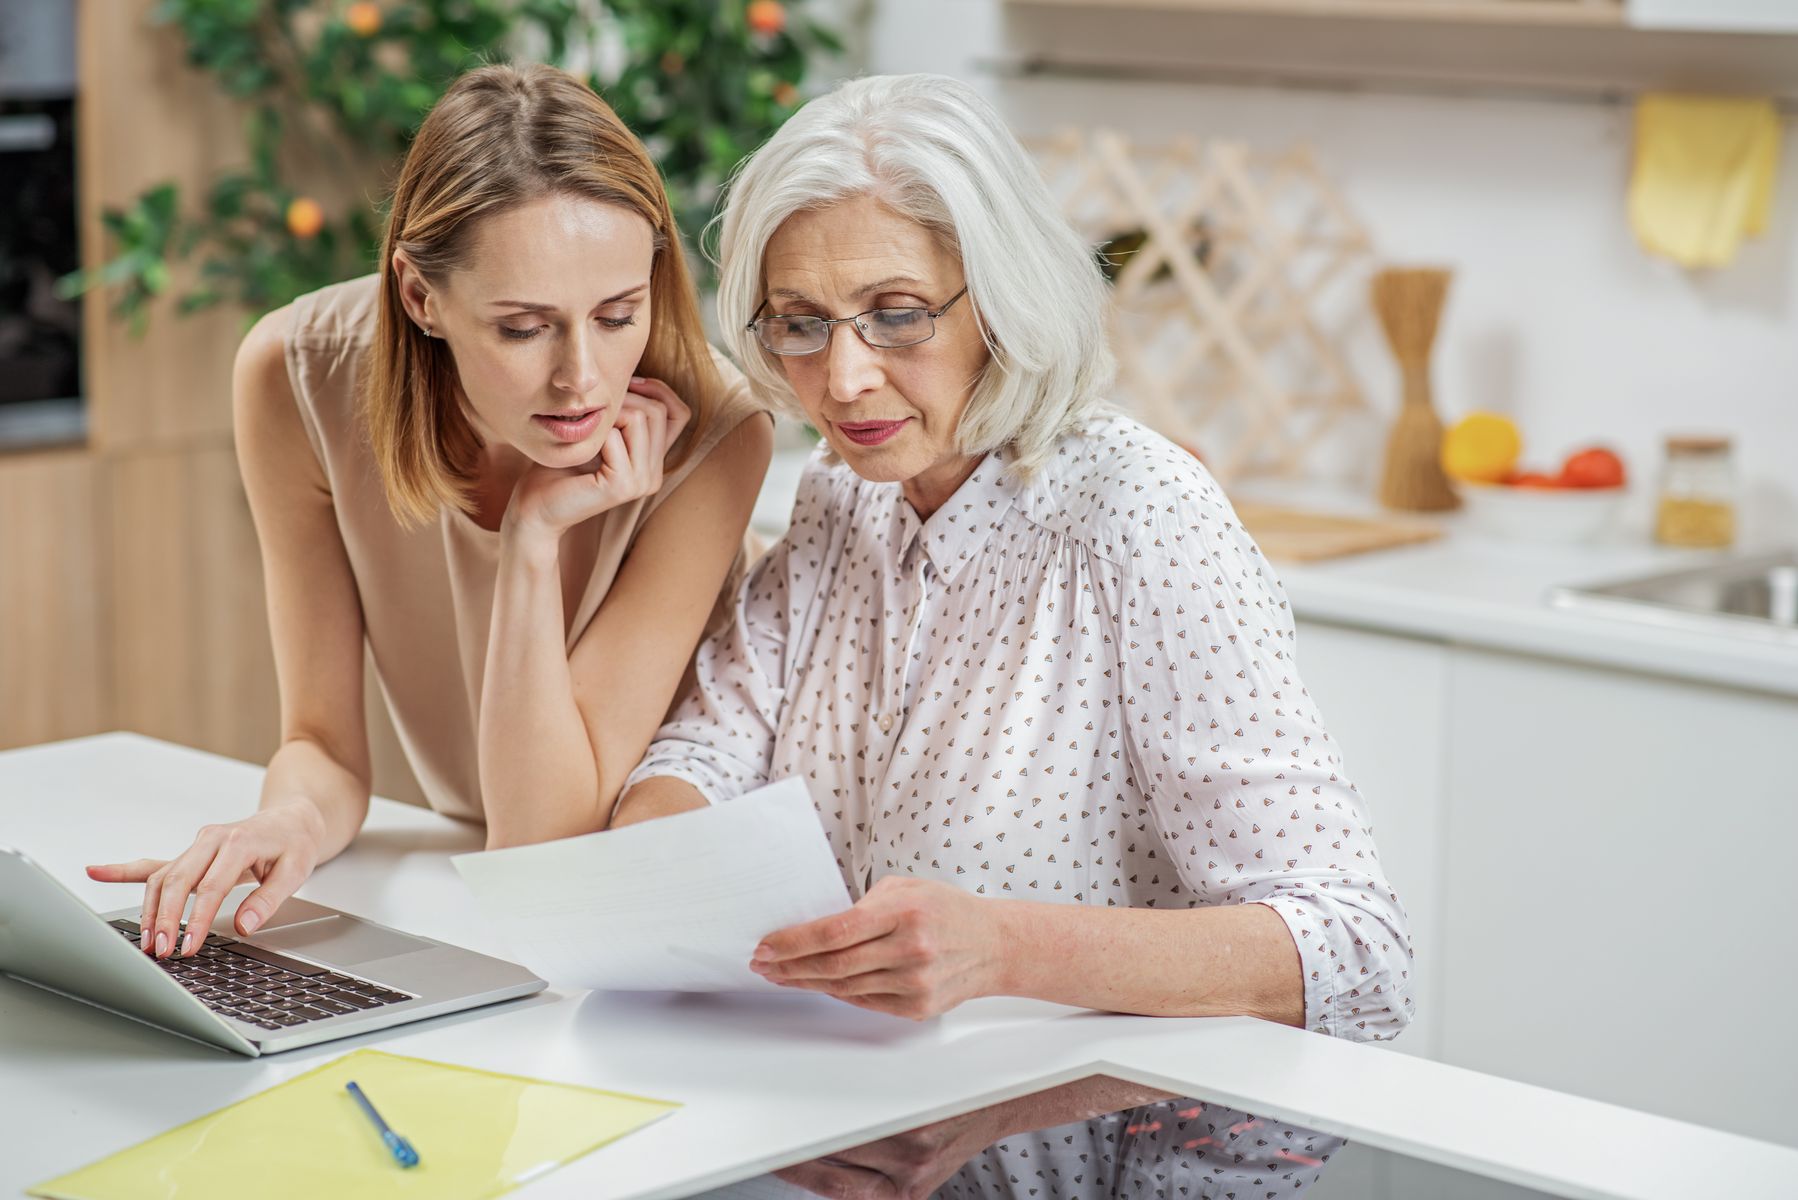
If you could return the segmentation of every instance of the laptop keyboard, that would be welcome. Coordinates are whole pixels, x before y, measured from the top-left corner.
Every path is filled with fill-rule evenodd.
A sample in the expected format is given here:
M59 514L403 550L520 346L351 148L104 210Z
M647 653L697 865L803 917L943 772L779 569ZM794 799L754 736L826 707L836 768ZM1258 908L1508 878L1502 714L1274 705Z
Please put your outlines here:
M414 999L414 996L210 932L192 958L173 956L153 962L218 1014L273 1031ZM136 946L142 936L139 923L121 918L108 923ZM179 947L186 929L184 922L173 943Z

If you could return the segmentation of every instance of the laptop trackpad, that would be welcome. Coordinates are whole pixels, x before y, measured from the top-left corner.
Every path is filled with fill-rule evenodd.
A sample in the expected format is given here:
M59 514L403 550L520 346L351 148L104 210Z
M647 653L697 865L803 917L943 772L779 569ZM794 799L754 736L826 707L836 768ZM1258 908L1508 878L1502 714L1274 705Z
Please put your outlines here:
M372 926L343 916L332 916L291 925L274 927L253 939L254 944L281 951L291 951L321 962L348 967L413 951L432 947L432 943Z

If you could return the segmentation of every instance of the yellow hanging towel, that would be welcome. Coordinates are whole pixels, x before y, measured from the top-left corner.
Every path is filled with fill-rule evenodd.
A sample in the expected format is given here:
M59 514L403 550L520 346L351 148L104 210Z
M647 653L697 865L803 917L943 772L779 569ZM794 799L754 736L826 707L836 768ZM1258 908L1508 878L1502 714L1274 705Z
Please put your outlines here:
M1688 267L1718 267L1731 263L1744 236L1762 233L1768 220L1778 162L1781 132L1779 115L1771 102L1761 99L1651 94L1639 98L1636 111L1635 164L1629 199L1630 221L1642 246Z
M571 1085L559 1084L361 1049L59 1178L28 1188L27 1195L55 1200L321 1200L489 1200L672 1112L678 1104ZM355 1079L391 1127L417 1150L419 1165L402 1169L344 1085Z

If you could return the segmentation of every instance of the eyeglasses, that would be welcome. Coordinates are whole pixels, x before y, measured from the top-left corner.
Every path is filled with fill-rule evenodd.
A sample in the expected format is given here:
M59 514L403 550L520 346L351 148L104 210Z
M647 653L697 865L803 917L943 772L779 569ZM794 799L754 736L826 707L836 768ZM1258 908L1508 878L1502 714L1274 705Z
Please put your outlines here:
M873 309L848 317L830 319L809 315L774 315L753 319L745 328L756 333L761 346L771 353L782 356L805 356L825 350L835 326L850 322L865 343L874 348L899 348L923 343L934 337L936 320L952 308L967 291L965 286L939 308L903 307Z

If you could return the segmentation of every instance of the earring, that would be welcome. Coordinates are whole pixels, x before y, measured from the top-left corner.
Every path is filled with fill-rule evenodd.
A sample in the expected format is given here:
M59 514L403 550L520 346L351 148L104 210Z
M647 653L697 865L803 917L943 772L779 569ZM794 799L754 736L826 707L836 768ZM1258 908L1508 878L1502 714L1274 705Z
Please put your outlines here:
M420 327L426 338L434 338L437 336L432 326L426 325Z

